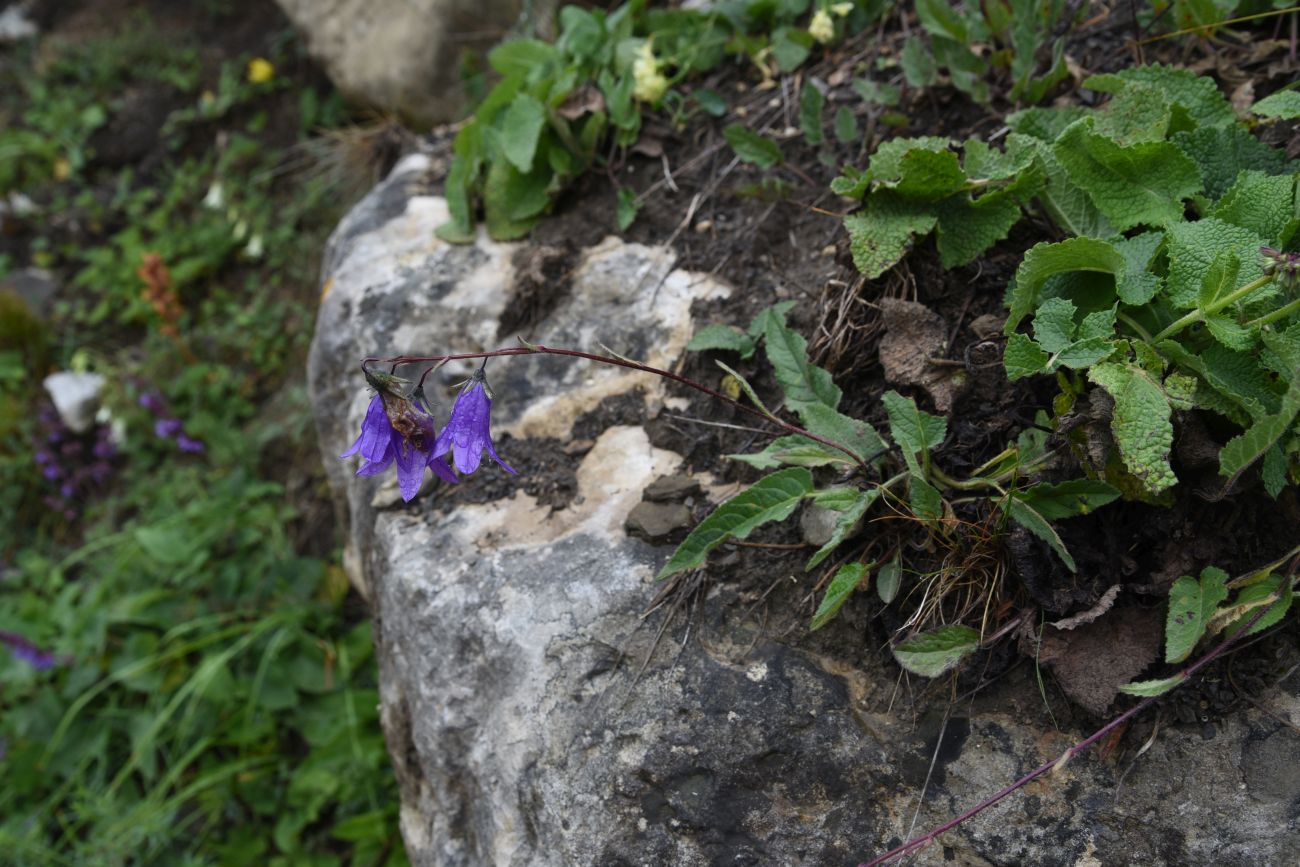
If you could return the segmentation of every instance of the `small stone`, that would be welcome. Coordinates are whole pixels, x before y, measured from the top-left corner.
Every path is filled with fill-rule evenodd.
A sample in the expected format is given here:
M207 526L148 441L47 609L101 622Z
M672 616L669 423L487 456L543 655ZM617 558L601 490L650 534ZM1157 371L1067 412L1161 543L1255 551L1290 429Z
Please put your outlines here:
M674 532L689 527L692 522L692 513L688 508L680 504L641 502L632 509L625 522L625 528L629 535L654 543L666 542Z
M800 526L805 543L819 548L829 542L832 537L841 513L830 509L815 505L809 504L804 509L800 519Z
M567 443L563 448L563 452L569 456L579 456L584 455L594 447L594 441L590 439L578 439Z
M93 424L106 380L101 374L63 371L46 376L44 384L64 424L74 432L83 433Z
M643 499L652 502L680 502L699 492L700 488L699 482L691 476L684 474L677 474L658 478L644 490Z

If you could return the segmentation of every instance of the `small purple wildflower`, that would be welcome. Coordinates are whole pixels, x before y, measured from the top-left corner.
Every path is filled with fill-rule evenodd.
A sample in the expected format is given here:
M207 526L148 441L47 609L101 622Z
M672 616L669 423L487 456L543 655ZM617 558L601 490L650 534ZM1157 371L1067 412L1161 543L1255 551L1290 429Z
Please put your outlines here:
M170 439L175 437L183 431L183 424L179 419L173 418L164 418L155 422L154 430L157 437L161 439Z
M181 432L175 440L180 451L192 454L201 454L205 452L205 447L204 443Z
M9 647L14 656L26 662L34 669L38 671L48 670L57 664L58 660L55 655L42 650L21 635L0 630L0 642Z
M151 391L143 393L138 397L138 405L152 414L159 415L166 411L166 406L160 394Z
M1260 252L1263 259L1263 269L1266 274L1273 275L1278 283L1288 290L1294 290L1300 283L1300 253L1292 253L1278 250L1271 247L1265 246L1260 248Z
M403 499L408 502L417 495L422 485L426 466L447 483L456 484L458 480L445 460L435 460L428 452L437 434L433 418L425 409L396 391L396 378L367 372L368 379L377 392L369 404L360 435L351 447L339 457L344 458L360 453L365 461L357 471L356 476L371 476L380 474L396 463L399 486Z
M515 470L501 459L496 452L491 440L490 425L491 396L487 386L484 371L479 368L458 395L446 426L434 445L432 456L438 457L451 452L457 470L467 475L478 470L484 448L495 462L509 473L516 474Z

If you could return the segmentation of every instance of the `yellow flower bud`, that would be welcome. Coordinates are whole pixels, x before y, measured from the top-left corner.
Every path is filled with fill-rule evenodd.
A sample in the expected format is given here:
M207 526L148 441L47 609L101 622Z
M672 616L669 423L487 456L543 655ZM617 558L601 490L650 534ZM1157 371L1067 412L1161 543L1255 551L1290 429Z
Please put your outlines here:
M247 80L253 84L261 84L271 81L274 77L275 71L273 65L268 61L261 57L257 57L249 61L247 69Z
M646 40L640 47L633 65L634 90L633 94L636 99L655 104L662 98L669 85L667 78L660 73L650 40Z
M830 9L837 17L845 17L851 13L854 7L853 2L841 2L830 5Z
M824 44L830 43L835 37L833 21L825 9L818 9L811 21L808 28L809 34L818 42Z

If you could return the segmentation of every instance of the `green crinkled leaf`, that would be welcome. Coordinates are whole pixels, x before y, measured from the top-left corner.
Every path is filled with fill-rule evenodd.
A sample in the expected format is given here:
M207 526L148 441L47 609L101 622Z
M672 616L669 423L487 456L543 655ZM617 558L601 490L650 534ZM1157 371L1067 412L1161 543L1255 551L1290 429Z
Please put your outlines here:
M539 140L546 121L545 107L529 93L519 93L504 114L501 127L501 145L504 156L523 174L531 171Z
M1028 336L1017 332L1008 335L1003 361L1008 379L1013 381L1028 376L1045 372L1049 354L1043 350Z
M1021 491L1015 491L1010 495L1032 508L1048 521L1057 520L1086 514L1117 499L1121 492L1105 482L1085 479L1078 479L1055 484L1039 483Z
M905 41L900 59L900 64L907 82L912 88L925 88L934 84L937 79L938 71L934 56L925 45L922 39L915 35L911 35Z
M1077 571L1077 566L1061 539L1049 522L1035 508L1018 498L1009 498L1006 502L1006 511L1011 518L1031 533L1047 543L1071 572Z
M812 473L801 466L776 471L720 505L693 529L658 573L657 579L661 580L677 573L703 566L710 551L729 540L746 538L754 529L767 523L784 520L790 516L798 505L813 489Z
M1054 275L1077 271L1087 271L1119 275L1125 273L1127 266L1125 257L1108 242L1096 239L1079 237L1056 243L1039 243L1028 251L1017 270L1014 286L1009 292L1007 303L1009 312L1004 331L1009 336L1024 317L1038 306L1042 289L1047 280Z
M1186 676L1181 673L1167 678L1143 681L1136 681L1120 687L1119 691L1126 694L1142 697L1148 697L1162 695L1177 687L1186 680Z
M842 452L835 450L802 436L793 435L777 438L760 452L749 454L733 454L726 457L763 470L784 466L818 467L836 463L851 465L851 460Z
M1290 429L1300 411L1300 370L1292 371L1292 376L1288 389L1282 398L1278 412L1260 419L1243 433L1229 441L1220 452L1220 471L1222 475L1231 477L1241 472L1275 445Z
M1270 175L1257 171L1243 171L1234 184L1213 208L1210 215L1226 222L1249 230L1279 247L1285 245L1295 231L1300 214L1300 204L1297 200L1297 186L1300 179L1297 175Z
M756 132L741 124L733 124L724 129L724 138L741 161L756 165L763 169L769 169L782 161L782 153L778 144L771 139Z
M1236 289L1239 284L1238 276L1240 272L1240 257L1232 250L1220 250L1215 255L1208 268L1203 276L1197 298L1197 307L1204 308L1211 306L1222 297L1227 295Z
M1195 127L1222 127L1234 124L1236 119L1231 106L1212 78L1200 76L1190 70L1157 64L1134 67L1112 74L1092 76L1083 82L1084 86L1097 91L1114 93L1133 85L1145 85L1161 93L1168 102L1183 108Z
M1166 622L1166 663L1177 663L1186 659L1204 634L1207 626L1217 607L1228 595L1226 584L1229 575L1213 566L1202 569L1200 581L1184 575L1175 582L1170 591Z
M1174 143L1197 163L1203 179L1205 192L1211 199L1219 199L1235 183L1242 170L1256 170L1271 174L1284 173L1288 167L1284 151L1269 147L1244 128L1235 124L1227 127L1204 127L1187 132L1180 132L1173 137Z
M868 174L872 182L897 182L903 177L903 159L910 153L916 151L926 151L936 153L950 152L950 139L934 136L899 138L886 140L879 145L871 157L868 166Z
M1167 295L1176 308L1190 308L1196 306L1202 283L1216 256L1225 250L1236 254L1240 263L1237 285L1243 285L1256 279L1262 275L1257 248L1267 242L1250 230L1212 217L1189 223L1179 223L1170 227L1168 233L1169 272L1166 279Z
M1013 133L1031 137L1046 143L1053 142L1067 128L1079 119L1089 115L1089 110L1081 106L1069 105L1065 106L1033 107L1015 112L1007 116L1006 123Z
M962 144L963 156L963 169L969 179L1001 180L1019 176L1031 167L1037 152L1037 147L1025 138L1017 136L1009 140L1005 150L999 150L978 139L968 139Z
M801 418L809 432L846 446L867 462L885 451L889 447L875 429L867 422L849 417L823 403L808 402L797 408ZM846 457L841 451L831 450L841 457Z
M766 324L765 341L765 351L774 368L775 375L784 392L786 406L797 413L807 404L822 404L833 409L838 406L842 393L828 372L812 364L807 358L807 342L800 334L774 319L769 319Z
M1164 240L1164 232L1148 231L1129 238L1117 238L1110 241L1126 260L1127 268L1123 274L1117 276L1116 290L1121 301L1128 305L1137 306L1145 304L1155 297L1162 285L1162 281L1158 275L1148 270Z
M1059 352L1074 341L1076 326L1074 319L1076 306L1068 300L1061 297L1045 300L1036 313L1032 326L1035 342L1049 353Z
M1118 90L1100 113L1095 116L1095 131L1121 145L1128 145L1146 141L1161 141L1165 139L1171 118L1171 107L1163 92L1145 85L1134 84Z
M1170 406L1161 388L1146 371L1134 366L1114 363L1102 363L1088 370L1089 379L1106 390L1115 401L1111 429L1127 469L1142 482L1151 493L1157 494L1175 484L1177 480L1168 461L1173 438Z
M1199 170L1195 163L1170 142L1143 142L1121 147L1105 137L1094 133L1092 119L1086 118L1068 128L1057 140L1051 150L1073 183L1084 189L1097 207L1117 229L1124 230L1140 225L1165 226L1182 220L1185 199L1201 191L1202 183Z
M918 204L908 202L888 192L878 192L869 197L865 209L845 218L844 222L850 238L850 249L856 266L863 275L870 279L880 276L902 259L916 235L924 235L935 227L937 220L933 210Z
M743 359L750 359L757 348L754 341L748 334L730 326L720 325L710 325L696 331L686 348L690 351L723 350L738 352Z
M805 568L810 571L822 562L839 547L880 494L881 489L877 487L856 491L857 495L853 503L843 510L837 519L830 538L818 551L813 554Z
M1007 195L994 194L983 196L974 203L966 196L958 195L937 204L937 244L943 268L952 268L972 262L996 243L1006 238L1011 229L1021 218L1021 207L1015 199Z
M1252 105L1251 112L1258 116L1286 120L1300 119L1300 90L1281 90L1259 100Z
M914 474L909 478L909 505L913 513L919 518L928 522L938 521L943 515L943 500L941 494L922 475Z
M1211 388L1244 411L1249 418L1259 419L1278 410L1280 397L1269 374L1252 353L1236 351L1217 345L1208 346L1199 356L1189 353L1180 344L1166 340L1158 345L1159 351L1182 366L1199 374ZM1198 389L1197 400L1201 402L1202 396Z
M916 636L901 643L893 649L894 656L902 667L912 673L927 677L936 677L952 669L964 658L979 648L979 631L961 625L951 625L934 632Z
M934 202L949 196L965 187L966 177L959 164L957 155L950 150L934 151L923 149L912 149L903 155L899 163L899 180L887 183L895 192L911 200L923 202Z
M810 630L815 631L826 625L838 612L850 595L856 590L867 575L866 565L859 563L849 563L841 567L834 576L811 622Z
M1221 314L1214 314L1206 317L1204 323L1210 334L1223 346L1230 349L1240 351L1247 351L1254 347L1258 341L1258 333L1256 329L1248 328L1228 316Z

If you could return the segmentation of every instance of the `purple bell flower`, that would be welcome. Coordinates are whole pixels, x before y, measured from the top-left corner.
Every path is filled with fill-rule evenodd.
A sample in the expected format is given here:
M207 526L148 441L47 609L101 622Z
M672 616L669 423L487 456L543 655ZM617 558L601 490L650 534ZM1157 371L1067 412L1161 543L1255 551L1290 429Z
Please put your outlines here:
M34 669L38 671L45 671L57 664L58 660L55 655L42 650L22 636L14 633L0 631L0 642L8 646L14 656L26 662Z
M368 378L378 391L370 402L360 435L351 447L339 457L344 458L360 453L366 462L357 470L356 476L370 476L382 473L395 463L397 467L398 483L403 499L408 502L417 495L423 482L425 466L429 467L438 477L451 484L456 484L457 480L448 463L430 455L429 449L437 434L432 416L420 406L392 390L390 379L367 373Z
M183 424L179 419L173 418L167 418L156 421L154 427L155 435L161 439L169 439L175 437L183 431Z
M176 440L178 449L182 452L193 454L201 454L205 452L205 447L204 443L183 433L179 433Z
M516 474L515 470L502 460L496 452L491 440L490 425L490 413L492 400L486 384L484 370L477 370L458 396L446 426L434 445L432 456L436 458L451 452L456 468L463 474L471 474L479 468L484 448L495 462L509 473Z

